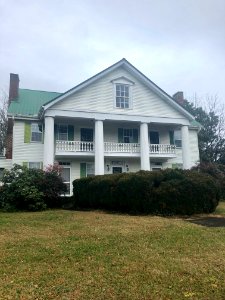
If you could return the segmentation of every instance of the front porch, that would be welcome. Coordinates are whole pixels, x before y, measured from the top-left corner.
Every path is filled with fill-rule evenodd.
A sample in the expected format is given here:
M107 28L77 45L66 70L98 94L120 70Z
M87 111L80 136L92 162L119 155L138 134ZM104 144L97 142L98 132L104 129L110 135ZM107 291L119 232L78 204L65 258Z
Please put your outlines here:
M44 165L53 164L54 159L65 158L94 158L95 166L95 175L99 175L104 174L104 158L116 158L119 160L123 158L140 158L140 165L139 169L144 170L151 170L150 160L153 159L176 160L178 157L178 152L182 151L182 157L184 168L188 168L190 155L187 151L189 139L188 134L188 126L175 123L168 124L164 123L151 123L126 120L99 120L93 119L71 118L66 120L63 118L46 116L45 121L44 154ZM177 131L180 135L175 135Z

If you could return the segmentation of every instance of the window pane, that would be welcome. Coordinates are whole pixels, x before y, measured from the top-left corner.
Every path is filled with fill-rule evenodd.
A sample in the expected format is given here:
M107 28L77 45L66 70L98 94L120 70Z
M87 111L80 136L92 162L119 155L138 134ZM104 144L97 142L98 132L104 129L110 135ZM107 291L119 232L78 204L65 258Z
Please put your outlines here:
M59 140L67 141L68 140L68 136L67 133L59 133L59 138L58 136Z
M32 132L31 137L31 141L35 141L39 142L42 141L42 133L34 132Z
M42 140L42 125L37 123L32 123L31 126L31 141L41 142Z
M87 177L92 176L96 175L95 174L94 164L92 163L87 163L86 168Z
M66 190L65 195L70 195L70 183L65 183L67 187L67 192Z
M61 176L62 176L64 182L70 182L70 168L63 168L61 172Z
M182 146L182 141L180 140L175 140L175 144L177 148L178 147L181 148Z
M68 125L66 125L60 124L58 127L58 140L60 140L67 141L68 139Z
M40 169L40 162L29 162L29 169Z
M129 108L129 87L128 85L118 84L116 86L116 107L121 108Z

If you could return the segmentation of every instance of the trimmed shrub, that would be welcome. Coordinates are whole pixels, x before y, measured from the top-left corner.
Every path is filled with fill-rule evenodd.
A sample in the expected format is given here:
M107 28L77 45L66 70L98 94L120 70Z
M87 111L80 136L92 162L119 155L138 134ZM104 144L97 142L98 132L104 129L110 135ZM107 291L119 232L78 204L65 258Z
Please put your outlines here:
M31 211L37 211L46 209L48 207L59 207L61 203L60 194L66 191L66 186L63 182L61 177L56 167L49 167L46 171L34 169L29 169L25 167L19 165L15 165L10 171L6 171L2 179L3 185L1 188L0 201L0 208L6 211L26 210Z
M197 166L192 168L192 170L195 170L204 174L208 174L214 178L217 182L220 188L221 198L223 200L225 200L225 165L213 163L201 163Z
M159 214L168 215L175 214L190 215L196 213L208 213L213 212L218 204L219 196L219 189L216 181L211 176L193 171L175 170L168 169L156 172L141 171L136 173L128 173L90 177L76 180L73 182L74 192L73 200L74 208L103 209L114 211L130 213Z

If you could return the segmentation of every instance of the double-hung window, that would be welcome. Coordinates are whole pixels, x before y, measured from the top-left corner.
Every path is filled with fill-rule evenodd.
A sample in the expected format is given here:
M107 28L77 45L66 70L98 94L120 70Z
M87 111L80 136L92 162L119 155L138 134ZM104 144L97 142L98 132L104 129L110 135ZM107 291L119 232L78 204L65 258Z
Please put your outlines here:
M61 176L63 180L63 183L66 184L67 188L67 190L65 194L66 195L70 195L71 185L70 183L71 179L71 171L70 162L59 162L59 165L62 167L61 172Z
M176 146L176 147L181 148L182 146L182 145L181 130L175 130L174 133L174 142Z
M123 132L123 139L124 141L122 142L127 143L133 143L133 129L124 129Z
M41 142L42 140L42 125L37 123L31 123L31 141L34 142Z
M59 124L58 127L58 135L57 139L63 141L68 141L68 125L66 124Z
M119 108L129 108L130 106L130 96L129 85L123 84L116 84L116 107Z
M121 143L138 143L138 129L134 128L118 128L118 142Z
M87 163L83 162L85 163L80 163L80 178L94 176L95 174L95 168L94 163Z
M173 130L175 131L171 131L169 132L170 136L170 143L171 145L175 145L177 148L181 148L182 147L182 143L181 130Z

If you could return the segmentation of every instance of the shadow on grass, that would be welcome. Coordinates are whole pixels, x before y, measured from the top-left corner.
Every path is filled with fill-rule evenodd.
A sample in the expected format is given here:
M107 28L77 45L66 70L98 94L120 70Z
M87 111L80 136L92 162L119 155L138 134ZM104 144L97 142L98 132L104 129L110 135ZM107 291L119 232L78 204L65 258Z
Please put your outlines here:
M225 217L217 216L196 216L188 219L186 219L186 221L191 223L203 226L210 227L225 227Z

